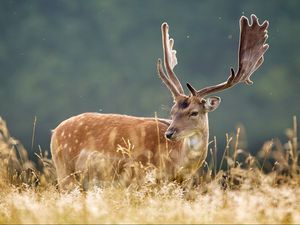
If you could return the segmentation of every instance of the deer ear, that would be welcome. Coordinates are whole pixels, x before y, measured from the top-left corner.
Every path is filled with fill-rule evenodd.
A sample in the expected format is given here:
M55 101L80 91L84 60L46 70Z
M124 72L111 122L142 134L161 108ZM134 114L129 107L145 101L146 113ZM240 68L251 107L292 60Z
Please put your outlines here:
M221 101L221 98L216 96L211 97L207 98L205 104L204 102L204 107L207 112L209 112L213 111L218 108L219 105Z

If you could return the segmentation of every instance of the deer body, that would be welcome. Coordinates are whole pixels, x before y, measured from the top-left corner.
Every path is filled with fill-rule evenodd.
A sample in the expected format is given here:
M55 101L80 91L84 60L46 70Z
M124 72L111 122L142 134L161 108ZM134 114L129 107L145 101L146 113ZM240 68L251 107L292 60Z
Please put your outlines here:
M145 165L150 164L159 169L164 168L164 172L169 177L185 176L187 174L192 176L203 163L207 155L209 133L208 120L208 112L214 111L219 105L221 101L219 97L207 97L208 95L228 89L240 83L252 84L250 77L262 64L264 60L264 54L269 46L265 43L268 37L267 32L268 24L266 20L260 25L256 16L251 14L251 24L246 17L242 16L240 20L240 34L239 51L237 73L231 67L229 77L225 82L198 90L187 83L190 94L186 96L179 80L173 70L177 63L176 52L173 48L174 40L169 37L169 27L167 23L163 23L161 27L164 61L162 66L162 60L158 58L157 67L158 74L173 96L174 104L171 110L171 120L148 118L142 118L123 115L111 114L87 113L70 118L63 122L54 130L51 141L51 150L58 177L59 184L63 188L72 182L70 175L85 170L85 166L90 158L99 157L101 162L105 159L118 161L120 157L129 159L122 166L131 165L132 161L141 163ZM96 163L96 169L101 168L100 173L105 172L106 168L102 163Z
M158 168L164 167L168 177L175 177L178 170L183 167L191 168L193 164L202 165L202 161L206 159L208 134L207 129L201 130L188 137L175 141L168 141L164 135L171 122L163 119L137 117L114 114L86 113L70 118L61 123L53 132L51 142L51 149L53 158L57 172L59 184L63 188L69 184L73 179L69 174L76 174L84 169L81 164L82 158L82 152L88 155L96 151L104 155L106 159L112 162L122 158L122 154L116 150L121 147L126 148L128 143L132 146L131 153L131 157L145 165L149 163Z

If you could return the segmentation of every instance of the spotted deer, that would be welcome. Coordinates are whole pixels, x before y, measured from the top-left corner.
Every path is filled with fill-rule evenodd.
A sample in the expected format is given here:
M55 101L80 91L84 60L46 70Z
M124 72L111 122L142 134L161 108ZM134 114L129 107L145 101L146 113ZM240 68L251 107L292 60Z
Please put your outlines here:
M164 173L174 178L179 174L193 174L203 163L207 155L209 133L208 112L214 111L219 105L221 100L218 96L206 97L212 94L232 87L240 83L252 84L250 77L262 64L264 60L264 54L269 47L266 43L267 37L268 20L259 25L256 15L251 15L251 22L243 15L240 19L240 34L238 54L238 63L237 72L231 67L229 77L225 82L198 90L187 83L190 94L186 95L180 82L174 72L174 68L177 64L176 52L173 48L174 40L169 37L169 27L167 23L163 23L161 27L164 60L158 59L157 64L158 75L173 95L174 104L170 112L171 120L166 119L138 117L116 114L84 113L65 120L54 129L51 141L51 150L60 187L64 188L73 181L72 175L83 170L88 157L97 157L93 153L98 153L102 156L111 159L120 159L120 148L131 148L126 154L142 165L150 164L158 168L164 167ZM97 165L104 173L105 169L100 161Z

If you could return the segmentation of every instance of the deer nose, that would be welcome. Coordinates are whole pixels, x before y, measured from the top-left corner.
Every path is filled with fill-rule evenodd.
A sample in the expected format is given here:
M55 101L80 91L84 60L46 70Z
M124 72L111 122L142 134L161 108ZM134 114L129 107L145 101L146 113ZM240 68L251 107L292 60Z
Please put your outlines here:
M172 136L177 132L173 130L169 130L165 132L165 137L170 140L171 138L172 140Z

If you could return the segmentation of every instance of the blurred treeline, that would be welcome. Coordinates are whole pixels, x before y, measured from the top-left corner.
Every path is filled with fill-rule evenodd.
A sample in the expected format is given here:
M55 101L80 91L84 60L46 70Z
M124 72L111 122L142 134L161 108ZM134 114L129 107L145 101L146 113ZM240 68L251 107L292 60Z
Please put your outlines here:
M231 90L219 94L222 99L222 103L217 111L210 114L211 138L216 135L221 144L224 140L226 132L233 132L236 126L243 124L247 132L248 150L253 151L258 150L263 141L276 137L283 137L285 128L291 125L292 115L300 115L299 95L300 79L300 1L295 0L283 1L203 1L197 0L193 1L125 0L120 1L98 0L83 1L73 0L8 1L2 0L0 5L0 115L7 120L10 129L30 150L34 117L37 116L34 152L38 144L49 150L50 131L63 120L73 115L88 111L110 112L143 116L153 116L156 111L160 117L167 117L172 103L171 95L156 75L156 59L162 56L160 25L165 21L169 23L171 36L175 38L175 46L179 63L175 70L184 85L188 81L198 88L222 82L227 78L230 66L236 67L239 28L238 21L241 14L249 17L252 12L259 17L261 22L266 19L270 20L269 39L270 48L266 54L264 65L253 75L254 86L240 85Z

